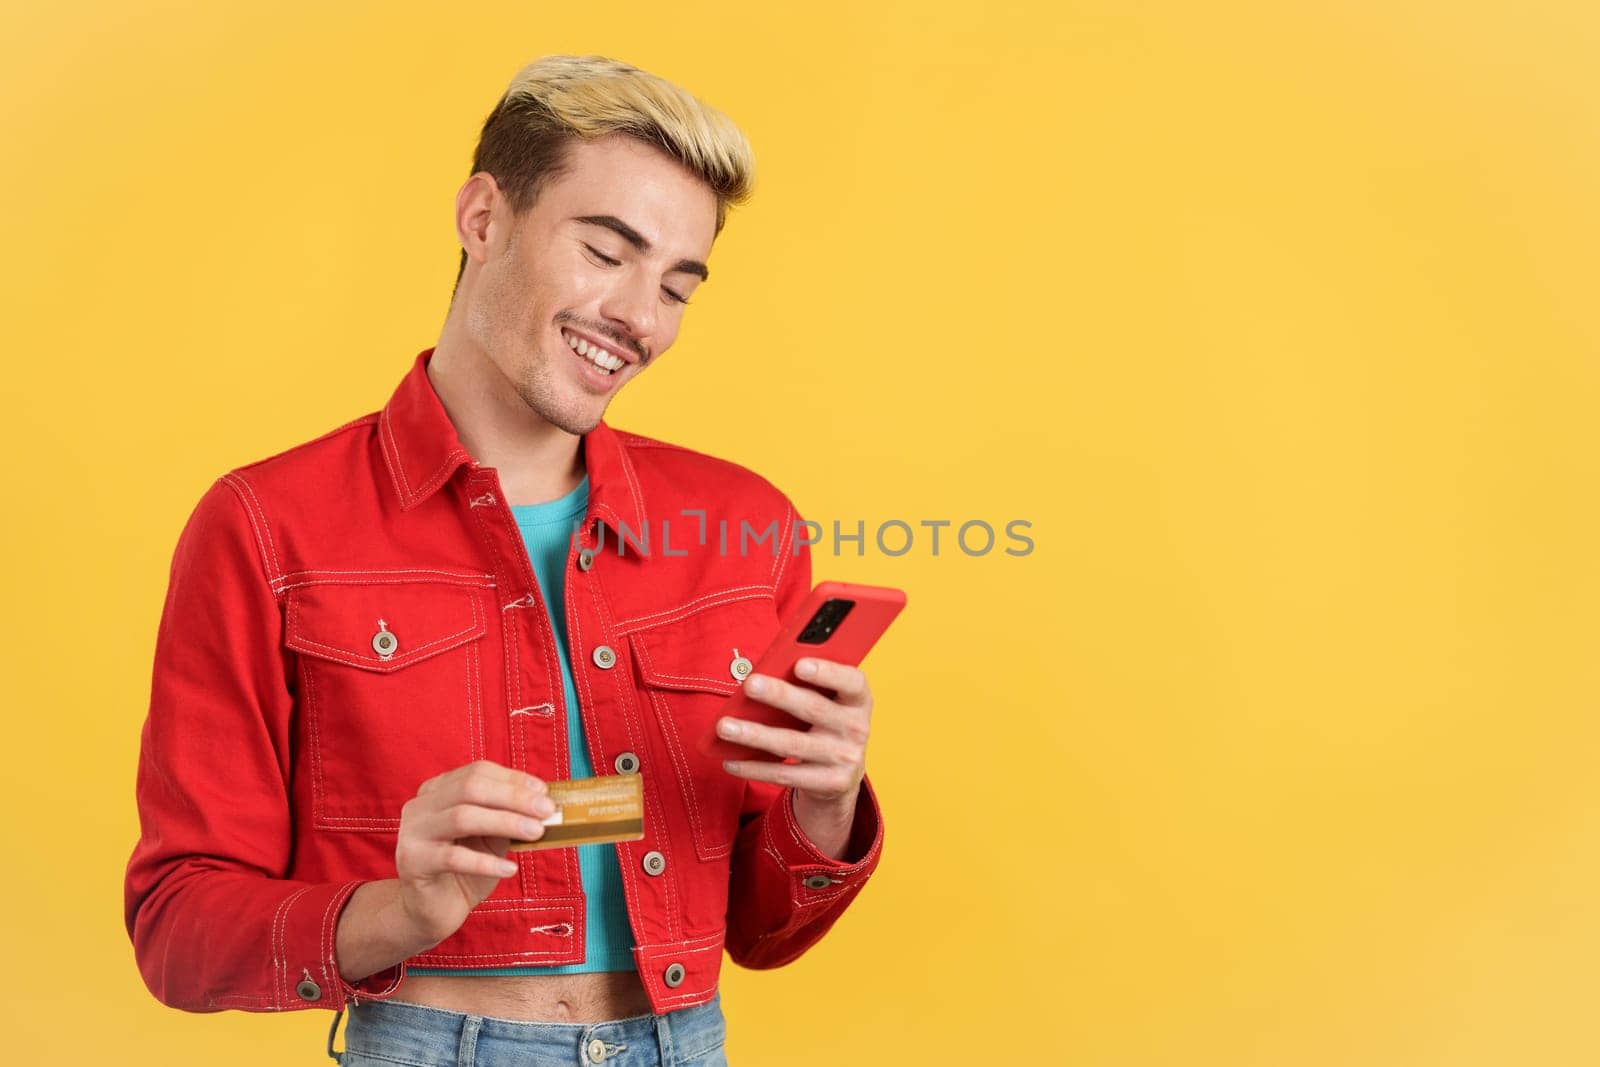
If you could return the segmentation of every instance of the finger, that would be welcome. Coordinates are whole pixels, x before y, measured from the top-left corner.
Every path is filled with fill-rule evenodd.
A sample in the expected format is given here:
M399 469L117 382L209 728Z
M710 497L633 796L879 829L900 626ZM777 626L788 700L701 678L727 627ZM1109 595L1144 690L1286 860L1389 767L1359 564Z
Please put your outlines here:
M492 781L503 781L514 785L526 779L535 789L544 787L545 783L536 777L487 759L480 759L457 767L426 780L419 786L417 796L466 781L485 778Z
M781 709L804 721L831 729L840 726L845 712L823 695L807 687L794 684L767 674L751 674L743 684L744 690L755 700Z
M841 703L860 704L869 698L870 692L864 672L856 667L814 657L805 657L795 662L795 675L809 683L819 685L834 691Z
M537 777L486 759L480 759L455 770L450 774L460 774L460 779L466 781L485 781L496 784L505 784L514 787L527 786L539 791L547 788L547 784Z
M436 841L451 842L476 835L512 838L522 840L534 840L543 835L544 825L540 819L519 812L466 804L457 804L425 817L417 829L427 838Z
M743 778L785 786L825 795L845 795L849 790L852 774L847 768L836 768L815 764L796 764L770 763L762 761L726 760L723 767L730 773Z
M516 861L458 844L444 845L439 856L439 866L435 869L442 873L446 872L503 878L515 873Z
M836 736L823 732L809 732L779 727L725 716L717 725L718 736L785 757L792 757L809 762L848 763L850 756L843 750Z
M448 787L439 794L440 806L446 807L454 803L464 803L493 808L502 808L536 815L541 817L553 811L553 804L549 797L547 784L536 777L517 772L511 777L484 771L457 780L453 789Z

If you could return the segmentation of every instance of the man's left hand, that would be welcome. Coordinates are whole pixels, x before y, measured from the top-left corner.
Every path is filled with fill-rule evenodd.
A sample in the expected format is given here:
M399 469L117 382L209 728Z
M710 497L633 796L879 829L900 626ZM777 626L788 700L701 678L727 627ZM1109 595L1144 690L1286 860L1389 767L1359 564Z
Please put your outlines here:
M751 674L742 685L748 696L812 724L810 731L779 727L726 716L717 721L718 737L799 761L790 763L744 760L724 761L724 767L736 776L795 787L795 813L807 835L827 855L843 854L862 778L873 699L864 673L859 668L808 656L795 662L796 677L835 693L833 700L810 688L767 675Z

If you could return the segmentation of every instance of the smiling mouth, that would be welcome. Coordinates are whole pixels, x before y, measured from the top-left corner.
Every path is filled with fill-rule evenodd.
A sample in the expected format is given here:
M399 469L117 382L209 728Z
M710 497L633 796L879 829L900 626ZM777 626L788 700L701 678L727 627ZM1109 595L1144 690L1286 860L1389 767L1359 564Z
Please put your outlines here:
M597 370L603 374L609 375L626 366L628 361L601 347L562 330L560 334L576 355L586 360Z

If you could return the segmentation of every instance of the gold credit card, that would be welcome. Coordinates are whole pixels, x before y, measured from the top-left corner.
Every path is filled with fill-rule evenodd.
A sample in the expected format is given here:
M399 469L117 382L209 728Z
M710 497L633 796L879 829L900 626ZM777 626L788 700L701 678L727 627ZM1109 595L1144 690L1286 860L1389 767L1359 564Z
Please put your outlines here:
M548 795L556 807L555 813L542 820L545 830L543 836L537 841L511 840L510 851L519 851L608 842L638 840L643 838L642 777L637 773L548 781Z

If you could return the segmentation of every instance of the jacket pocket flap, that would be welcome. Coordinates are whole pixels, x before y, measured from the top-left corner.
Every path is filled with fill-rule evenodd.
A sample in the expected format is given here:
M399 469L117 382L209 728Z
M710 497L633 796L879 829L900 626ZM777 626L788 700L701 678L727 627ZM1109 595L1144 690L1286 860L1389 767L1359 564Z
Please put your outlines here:
M440 582L399 582L376 584L309 584L295 587L288 593L285 646L305 655L382 673L392 672L483 636L487 631L486 613L479 593L472 588Z
M730 695L737 691L746 674L778 632L779 624L770 598L755 598L719 603L669 621L632 631L628 637L642 682L652 687ZM736 661L747 660L742 673L736 673Z

